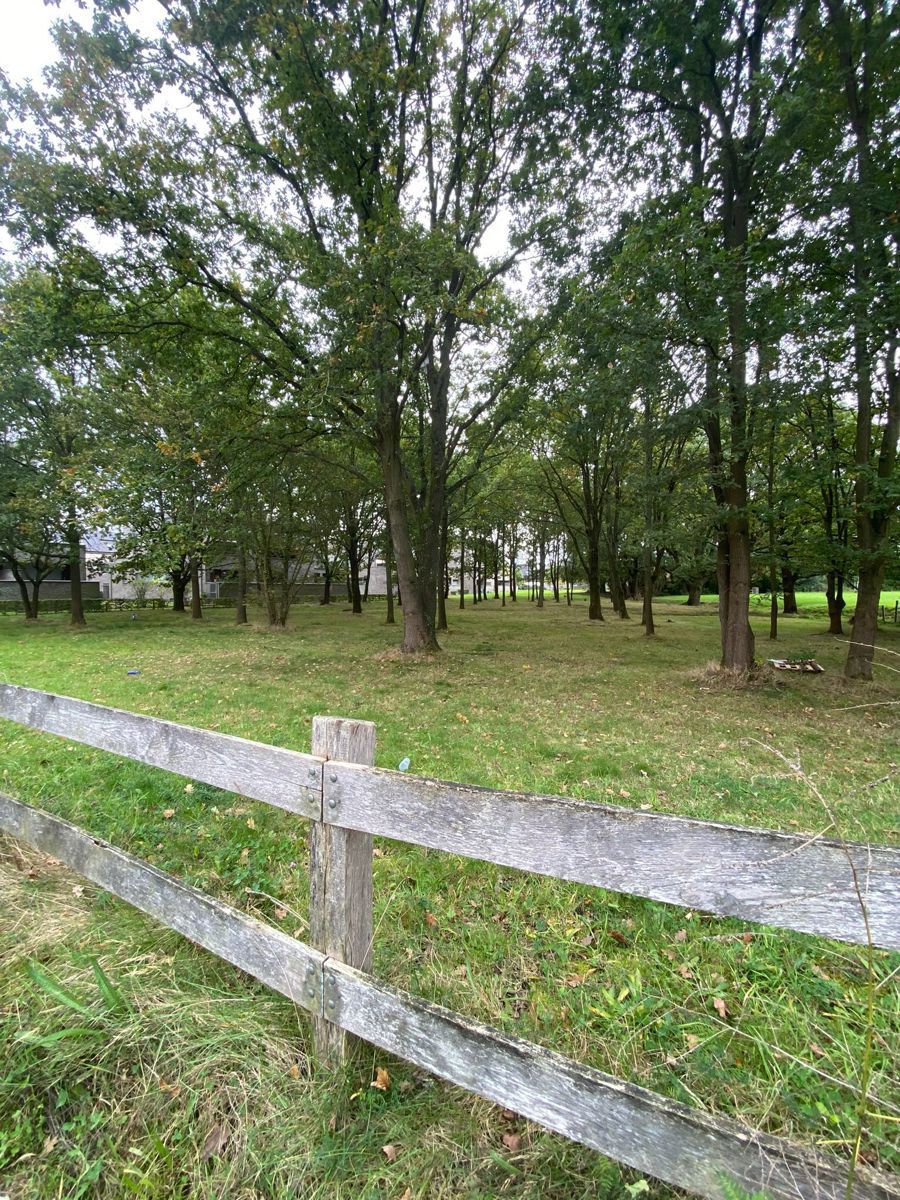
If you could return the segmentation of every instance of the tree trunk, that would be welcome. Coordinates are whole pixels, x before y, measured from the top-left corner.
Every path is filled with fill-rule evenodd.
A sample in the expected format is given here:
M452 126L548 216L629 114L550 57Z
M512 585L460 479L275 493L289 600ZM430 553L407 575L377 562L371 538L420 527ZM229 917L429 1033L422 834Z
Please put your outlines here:
M726 537L723 542L725 554L721 565L724 570L724 597L720 587L720 622L723 636L722 651L722 666L732 671L748 671L754 666L755 640L749 620L749 608L751 569L751 544L749 522L744 512L735 512L726 518Z
M643 550L643 584L642 621L645 631L645 636L650 637L655 636L655 627L653 611L654 571L652 548L647 543Z
M267 548L263 560L262 588L268 624L275 627L278 623L278 613L276 600L274 574L270 555Z
M441 523L439 569L440 588L438 588L437 605L437 631L446 631L448 627L445 582L447 563L448 539L448 519L446 511Z
M388 518L403 609L403 631L402 651L409 654L432 653L439 650L435 627L438 556L439 528L426 528L419 564L414 554L404 496L404 484L399 456L399 429L396 437L382 436L379 441L379 453L384 479ZM443 510L443 492L441 492L439 512Z
M769 419L768 444L767 489L769 570L770 620L769 636L770 640L777 640L778 632L778 566L776 532L775 493L775 448L776 414L774 407ZM785 610L787 613L787 586L785 586ZM760 358L761 364L763 359L761 354Z
M461 525L460 532L460 560L459 558L460 573L459 607L461 610L465 609L465 532L465 527Z
M80 531L74 522L74 513L70 513L70 522L68 527L67 536L69 551L70 595L70 622L72 626L83 627L86 623L83 604L81 572Z
M191 557L190 573L191 591L191 616L193 620L202 619L202 605L200 591L200 583L199 579L200 571L200 563L197 555Z
M689 583L688 588L688 596L685 604L688 606L700 606L701 602L703 583L705 581L694 581Z
M393 625L396 621L394 609L392 547L389 529L386 533L385 563L386 585L386 599L387 603L386 624Z
M588 616L590 620L604 621L601 604L601 587L599 547L593 542L588 548L587 564L589 603Z
M360 560L358 540L354 533L348 539L347 551L348 565L348 589L353 615L361 615L363 611L362 604L362 593L360 579Z
M541 609L544 607L545 597L546 553L546 542L542 535L539 542L537 608Z
M796 587L797 575L789 565L783 565L781 569L783 598L782 611L784 615L798 615L796 596Z
M511 541L509 549L509 591L510 599L513 603L517 601L517 591L516 564L518 545L518 537L516 536Z
M248 623L247 608L247 560L245 544L241 541L238 546L237 591L237 596L235 618L237 624L243 624Z
M647 637L655 636L655 629L652 603L654 586L654 560L653 543L655 539L655 514L653 488L650 481L653 476L653 432L651 394L649 388L644 388L643 430L644 450L644 485L645 489L644 508L643 585L642 623Z
M506 593L507 589L506 578L506 551L505 528L500 540L499 554L501 577L500 576L501 590L501 607L506 607Z
M185 604L185 594L188 580L186 575L179 571L170 570L169 574L172 583L173 597L173 611L183 613L186 611Z
M826 595L829 618L829 634L843 636L844 632L842 624L842 614L846 603L843 597L843 577L840 572L833 570L827 573Z
M560 598L560 566L559 543L557 538L554 544L554 552L549 565L549 574L551 587L555 603L559 604Z
M877 627L878 605L884 574L884 564L880 563L877 567L860 570L855 611L852 621L852 637L845 669L846 678L853 679L871 680Z
M29 594L26 581L20 574L16 568L13 568L13 574L19 589L24 611L24 618L26 622L37 620L38 616L37 597L36 591L33 604L32 598ZM35 583L35 587L40 586Z
M631 619L627 608L625 588L622 579L615 545L608 536L607 541L609 594L613 610L622 620Z

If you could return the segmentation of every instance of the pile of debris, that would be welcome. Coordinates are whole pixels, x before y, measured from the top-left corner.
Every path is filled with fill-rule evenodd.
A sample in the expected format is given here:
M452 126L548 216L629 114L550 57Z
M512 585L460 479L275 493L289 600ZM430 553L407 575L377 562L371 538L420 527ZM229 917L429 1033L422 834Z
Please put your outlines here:
M824 668L813 658L792 660L771 658L767 660L767 665L779 670L783 670L796 671L808 673L824 673Z

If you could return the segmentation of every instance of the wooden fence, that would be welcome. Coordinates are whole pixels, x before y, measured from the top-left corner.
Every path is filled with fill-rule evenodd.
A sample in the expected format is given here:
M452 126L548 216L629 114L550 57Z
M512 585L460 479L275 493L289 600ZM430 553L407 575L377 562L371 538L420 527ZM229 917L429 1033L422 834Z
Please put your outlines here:
M316 1052L332 1064L346 1053L348 1034L363 1039L625 1164L702 1196L724 1198L728 1181L775 1197L844 1198L847 1186L847 1163L692 1108L471 1020L378 981L368 973L372 940L372 834L541 874L857 944L900 950L900 850L652 814L558 798L473 788L374 768L375 727L369 722L314 717L312 755L11 685L0 685L0 716L271 804L310 820L310 945L306 945L68 823L5 795L0 797L0 830L33 846L275 989L312 1014ZM900 1181L859 1166L852 1194L862 1198L900 1197Z

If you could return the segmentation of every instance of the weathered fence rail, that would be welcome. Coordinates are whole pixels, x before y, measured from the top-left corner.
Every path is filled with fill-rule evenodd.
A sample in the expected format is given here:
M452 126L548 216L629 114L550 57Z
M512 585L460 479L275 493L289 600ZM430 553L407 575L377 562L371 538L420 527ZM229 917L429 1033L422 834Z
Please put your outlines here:
M0 794L0 830L56 857L82 875L267 984L313 1014L317 1047L332 1060L344 1051L343 1033L364 1039L629 1165L702 1196L724 1197L724 1179L778 1197L844 1197L847 1185L846 1163L696 1110L404 993L366 974L371 946L371 836L375 834L540 873L857 943L866 941L864 910L876 945L900 947L900 851L688 820L566 800L472 788L372 769L375 728L368 723L315 717L312 756L11 685L0 685L0 716L255 798L312 820L310 929L316 947L305 945L50 814ZM853 1189L859 1198L900 1197L900 1181L860 1167Z
M0 684L0 716L262 801L328 825L391 838L560 879L602 887L717 914L860 944L900 950L900 850L689 819L567 799L476 788L333 760L323 774L327 750L316 756L9 684Z

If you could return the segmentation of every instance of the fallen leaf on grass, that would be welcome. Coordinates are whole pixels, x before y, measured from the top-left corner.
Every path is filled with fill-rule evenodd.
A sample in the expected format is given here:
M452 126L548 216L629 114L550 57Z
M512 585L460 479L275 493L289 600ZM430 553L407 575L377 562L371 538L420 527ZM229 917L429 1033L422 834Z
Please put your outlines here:
M821 1046L814 1042L811 1042L809 1047L811 1052L818 1057L823 1057L826 1052Z
M220 1124L217 1121L212 1127L205 1138L201 1152L201 1160L206 1161L212 1157L219 1155L226 1141L226 1136Z
M680 929L675 933L674 938L674 942L682 943L686 940L687 934L685 929Z
M430 912L425 913L425 919L426 923L429 927L433 927L437 926L438 922L437 918Z
M298 1081L300 1077L300 1072L298 1064L294 1063L290 1067L289 1071L290 1077Z
M287 914L287 910L280 907L275 907L274 912L275 917L279 920L283 920Z
M167 820L172 818L175 814L175 810L170 808L163 810L162 817Z
M393 1144L389 1144L382 1146L382 1152L389 1163L394 1163L397 1158L397 1146Z
M180 1085L167 1083L162 1077L159 1082L159 1090L170 1094L174 1097L178 1096L181 1090Z
M469 718L462 713L455 714L455 719L460 723L465 725L469 724Z
M84 891L83 885L74 885L72 888L72 894L77 897L83 896Z
M713 1005L720 1017L724 1020L729 1015L727 1006L725 1000L720 997L713 997Z
M400 1200L412 1200L412 1193L411 1188L408 1187L399 1199Z
M512 1152L516 1152L521 1149L522 1140L521 1135L513 1133L507 1133L502 1136L502 1142L503 1146Z
M614 929L607 930L608 936L620 945L627 946L628 942L627 938L620 932Z
M247 818L246 824L247 828L251 830L255 830L255 822L253 817Z
M382 1067L376 1067L375 1075L375 1079L371 1081L370 1086L381 1091L386 1092L390 1089L391 1083L391 1079L388 1071Z

